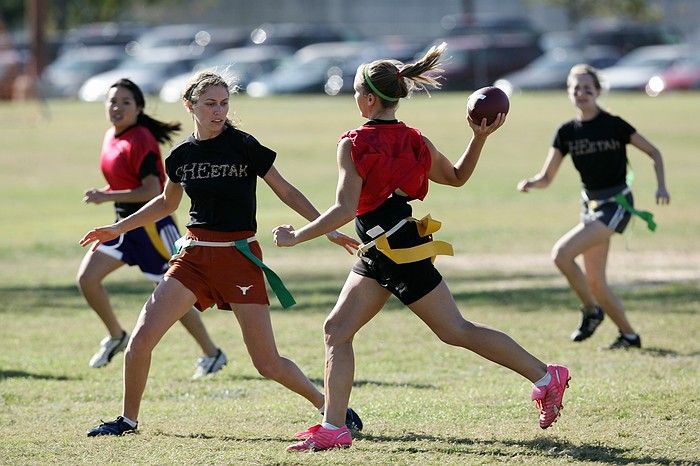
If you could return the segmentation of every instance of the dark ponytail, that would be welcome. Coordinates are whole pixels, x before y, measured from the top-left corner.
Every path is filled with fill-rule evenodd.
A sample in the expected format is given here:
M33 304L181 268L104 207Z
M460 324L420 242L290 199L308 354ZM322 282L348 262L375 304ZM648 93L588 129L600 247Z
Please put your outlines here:
M111 86L110 89L120 87L129 90L133 95L135 103L141 110L137 117L137 124L144 126L150 131L159 143L172 143L172 134L181 130L181 122L163 122L155 119L148 115L144 112L145 106L145 98L143 93L139 87L132 81L128 79L120 79Z

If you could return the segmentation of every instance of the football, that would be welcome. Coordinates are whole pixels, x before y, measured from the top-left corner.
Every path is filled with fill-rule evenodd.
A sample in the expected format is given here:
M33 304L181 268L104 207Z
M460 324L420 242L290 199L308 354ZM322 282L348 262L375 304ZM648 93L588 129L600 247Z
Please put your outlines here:
M497 87L489 86L477 90L470 95L467 102L467 111L473 122L477 124L481 124L482 119L486 117L487 124L491 124L495 119L498 113L502 113L507 114L509 110L509 100L507 94Z

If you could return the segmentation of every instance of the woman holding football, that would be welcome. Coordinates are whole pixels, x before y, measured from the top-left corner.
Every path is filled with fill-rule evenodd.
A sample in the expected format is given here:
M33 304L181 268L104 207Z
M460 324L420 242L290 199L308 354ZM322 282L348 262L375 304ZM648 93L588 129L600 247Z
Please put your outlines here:
M353 336L379 312L392 294L422 319L443 342L471 350L490 360L515 371L534 383L532 395L540 411L540 427L547 428L557 419L569 378L569 370L562 366L545 364L530 354L503 332L464 320L448 287L432 262L436 254L452 254L452 248L446 243L432 240L431 234L439 225L428 216L421 221L411 218L412 208L408 202L426 197L429 181L459 188L471 177L487 138L505 122L505 116L501 113L492 124L467 120L473 134L465 151L455 164L442 154L426 136L396 119L397 104L416 88L439 85L434 72L438 71L445 44L431 48L417 63L403 64L394 60L378 60L358 67L354 82L355 100L360 113L367 121L361 126L342 135L337 147L338 179L336 202L317 219L297 230L289 224L277 227L273 234L277 246L292 246L330 232L354 219L357 233L363 242L359 250L360 258L349 274L335 306L326 320L324 327L326 350L325 381L326 411L323 423L298 434L301 441L288 447L288 451L311 451L350 446L353 437L342 423L351 393L354 371Z

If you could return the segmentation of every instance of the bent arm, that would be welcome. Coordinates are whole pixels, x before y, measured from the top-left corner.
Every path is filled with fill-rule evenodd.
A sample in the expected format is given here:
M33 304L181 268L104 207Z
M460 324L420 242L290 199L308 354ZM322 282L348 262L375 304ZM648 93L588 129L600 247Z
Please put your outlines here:
M552 181L557 173L563 159L563 156L560 150L554 147L550 147L549 151L542 169L534 176L530 178L522 180L517 184L517 189L522 192L527 192L531 188L546 188Z
M303 227L292 231L290 226L291 243L296 244L307 241L330 232L344 225L354 218L359 200L362 183L362 179L357 172L351 157L351 143L349 139L344 139L338 144L337 155L337 160L339 173L336 192L336 202L317 218ZM282 233L278 226L278 233Z
M140 203L149 201L161 193L159 177L153 175L149 175L142 179L142 183L139 187L132 189L109 191L109 187L99 188L93 188L85 191L84 195L83 202L98 204L105 202Z
M505 121L505 115L499 114L491 125L486 125L484 120L481 125L476 125L468 117L467 121L474 132L464 152L455 164L454 164L443 154L436 148L428 138L424 137L424 140L430 151L431 157L431 169L429 175L430 180L437 183L456 187L460 187L466 183L473 173L475 169L485 143L488 136L499 128Z
M284 178L274 166L271 166L263 179L278 197L283 202L307 220L311 221L315 219L320 215L318 211L305 195L298 189Z
M637 148L648 155L652 160L654 165L654 169L657 181L656 202L662 204L666 204L670 202L670 196L667 191L665 179L665 173L663 159L660 151L649 141L637 132L635 132L630 138L630 143Z
M86 233L79 242L80 246L85 246L95 241L96 243L93 250L101 243L108 241L117 237L122 234L151 222L154 222L170 214L176 210L182 198L183 188L178 183L173 183L168 179L166 182L164 191L149 202L136 212L129 216L111 225L95 228Z

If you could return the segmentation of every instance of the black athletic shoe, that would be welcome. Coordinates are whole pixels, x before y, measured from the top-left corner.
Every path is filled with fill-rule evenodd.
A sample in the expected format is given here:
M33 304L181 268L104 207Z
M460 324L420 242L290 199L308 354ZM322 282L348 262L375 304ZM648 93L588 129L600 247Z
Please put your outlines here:
M639 335L635 335L634 339L629 339L620 333L618 337L608 348L612 350L615 349L641 348L641 339Z
M587 314L582 310L582 316L580 325L571 335L571 340L577 342L583 341L591 337L599 325L603 322L605 314L600 307L596 306L596 312L592 314Z
M88 431L86 436L91 437L105 435L109 435L120 436L129 433L136 433L137 427L133 427L126 422L122 416L118 416L114 421L104 422Z
M359 416L352 408L348 408L346 412L346 416L345 423L348 429L354 432L360 432L363 428L363 422Z

